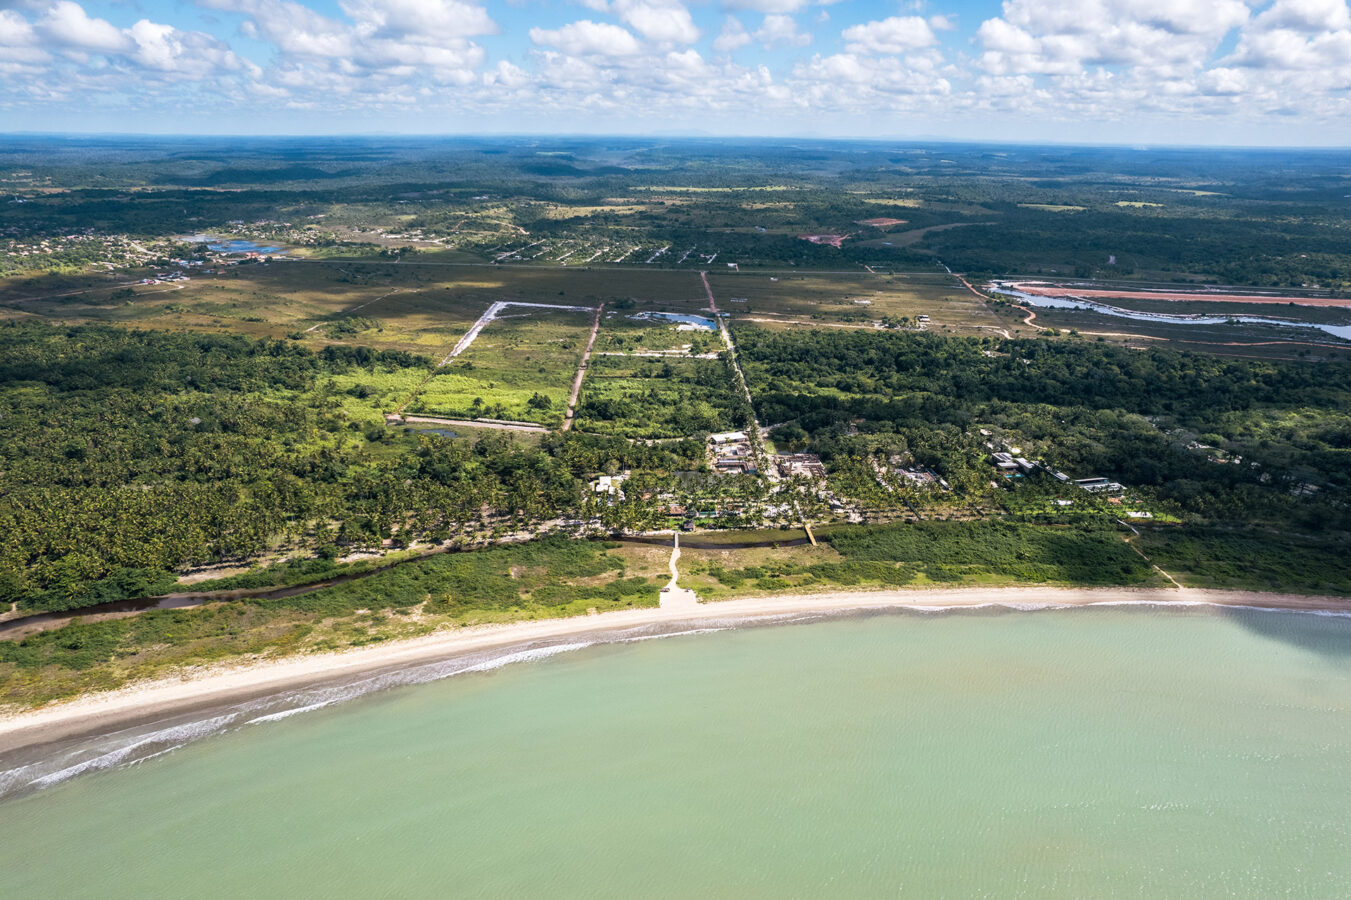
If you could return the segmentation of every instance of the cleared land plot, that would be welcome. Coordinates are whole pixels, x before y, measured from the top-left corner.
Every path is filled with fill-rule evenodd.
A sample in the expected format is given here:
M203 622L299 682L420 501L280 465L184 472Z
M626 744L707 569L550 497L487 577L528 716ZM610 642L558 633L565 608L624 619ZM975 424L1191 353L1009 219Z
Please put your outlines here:
M737 428L734 413L738 406L727 365L720 359L651 359L638 357L594 356L582 389L575 430L636 438L676 438Z
M468 349L439 371L426 384L406 408L406 413L470 419L485 418L533 422L550 426L561 425L568 394L590 331L592 313L583 311L555 311L536 309L514 311L509 307L507 313L488 324Z
M716 330L680 330L677 322L650 315L648 310L625 309L614 311L607 309L603 316L594 352L598 354L629 353L633 354L678 352L687 347L695 355L720 351L723 347ZM696 314L682 310L681 314Z
M256 337L282 338L295 334L317 343L347 343L443 356L492 302L527 302L594 307L603 301L632 303L632 311L659 310L696 313L707 305L696 273L655 269L546 269L331 260L319 262L294 261L232 267L215 276L194 270L189 282L147 285L129 283L154 274L151 270L131 270L111 276L50 276L0 280L0 310L0 315L44 317L66 322L103 322L133 327L240 333Z
M125 326L203 331L221 331L276 338L297 335L316 342L348 342L388 349L427 351L457 337L488 304L473 294L438 286L415 271L392 266L364 267L361 273L336 266L307 265L293 262L233 267L213 276L193 270L190 280L169 285L111 285L103 279L86 279L86 283L97 288L91 292L16 302L16 307L63 321L100 322ZM49 286L41 281L6 286L8 295L18 297Z

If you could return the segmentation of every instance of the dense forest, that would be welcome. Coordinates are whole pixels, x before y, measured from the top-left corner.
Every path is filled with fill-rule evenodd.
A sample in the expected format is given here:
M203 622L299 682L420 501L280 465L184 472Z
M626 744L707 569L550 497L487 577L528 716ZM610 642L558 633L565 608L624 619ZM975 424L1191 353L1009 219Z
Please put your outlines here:
M1351 527L1351 365L1251 361L1164 350L1135 351L1084 340L978 340L898 333L887 334L775 332L743 327L735 330L761 421L781 423L775 439L819 450L840 469L859 456L904 454L936 469L961 490L976 494L990 481L989 442L1001 438L1077 477L1105 476L1144 490L1194 516L1292 524L1318 531Z
M288 547L333 557L358 549L448 537L462 530L550 518L578 507L581 497L580 475L635 465L659 470L690 464L691 447L657 448L588 435L552 436L536 448L489 436L476 442L413 434L353 422L343 409L348 395L327 381L334 374L428 368L428 360L402 352L330 346L316 353L287 341L260 341L242 337L8 323L0 326L0 599L34 608L61 609L162 591L174 582L171 571L193 565L246 558Z

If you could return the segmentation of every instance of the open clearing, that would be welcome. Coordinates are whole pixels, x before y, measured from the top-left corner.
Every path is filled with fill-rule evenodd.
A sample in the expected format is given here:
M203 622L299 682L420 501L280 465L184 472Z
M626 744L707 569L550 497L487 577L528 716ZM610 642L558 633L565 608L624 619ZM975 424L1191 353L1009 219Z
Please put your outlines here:
M513 316L499 315L489 328L482 329L460 353L434 374L406 407L407 413L465 419L495 419L531 422L554 427L562 424L572 378L578 367L591 329L593 311L588 309L535 309Z

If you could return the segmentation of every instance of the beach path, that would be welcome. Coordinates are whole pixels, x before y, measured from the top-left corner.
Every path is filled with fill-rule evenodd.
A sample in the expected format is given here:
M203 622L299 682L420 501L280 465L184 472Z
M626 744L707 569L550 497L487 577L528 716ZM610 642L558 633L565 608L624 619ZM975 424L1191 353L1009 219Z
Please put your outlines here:
M692 609L698 607L698 598L694 591L687 588L683 588L678 585L678 569L677 564L680 557L679 534L674 535L673 549L669 564L671 579L661 591L660 596L660 608L665 609Z

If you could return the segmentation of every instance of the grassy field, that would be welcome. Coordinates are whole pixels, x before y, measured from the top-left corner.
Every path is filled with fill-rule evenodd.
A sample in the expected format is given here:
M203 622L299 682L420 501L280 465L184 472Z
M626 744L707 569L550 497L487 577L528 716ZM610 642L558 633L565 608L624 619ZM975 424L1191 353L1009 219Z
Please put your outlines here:
M774 319L828 326L845 324L862 325L877 321L915 320L918 315L930 316L929 329L966 334L989 334L994 329L1015 331L1017 320L1002 319L981 300L946 275L884 276L865 273L854 275L809 273L775 276L750 272L708 276L720 309L738 318L765 319L759 323L772 327Z
M737 403L728 369L722 360L597 356L592 359L579 402L576 427L582 431L638 438L671 438L732 429L738 426L732 415Z
M570 386L584 350L591 324L590 312L508 309L507 313L485 327L471 347L433 376L405 409L409 413L467 418L497 418L560 425L565 412Z
M682 569L692 576L681 581L709 600L778 592L811 591L842 587L887 587L935 585L1078 584L1162 586L1166 583L1111 529L1052 528L999 522L930 522L913 525L831 526L816 532L822 546L718 551L682 550Z

